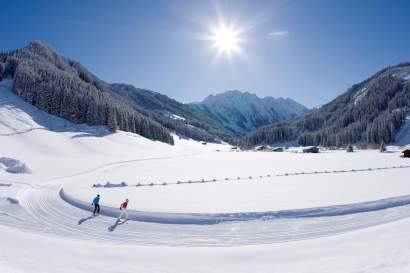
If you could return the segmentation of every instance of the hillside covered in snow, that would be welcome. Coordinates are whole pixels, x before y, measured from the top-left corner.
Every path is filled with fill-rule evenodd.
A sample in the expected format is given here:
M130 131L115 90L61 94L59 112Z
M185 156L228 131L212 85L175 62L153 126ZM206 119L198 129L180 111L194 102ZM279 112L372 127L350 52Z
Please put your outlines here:
M210 96L200 104L184 104L156 92L135 87L131 85L118 83L110 84L98 78L78 62L62 56L46 45L38 41L33 41L23 48L0 54L0 79L11 79L13 92L36 107L51 114L78 124L99 125L107 126L111 131L122 130L136 133L154 140L159 140L166 143L173 144L171 133L200 141L215 142L223 141L233 143L237 142L238 136L264 125L275 123L293 117L307 110L306 108L290 99L275 99L269 97L262 99L248 93L230 92L216 96Z
M410 111L410 63L405 63L386 68L360 83L354 85L344 93L325 105L285 122L259 128L245 137L244 141L245 145L272 144L287 141L296 141L301 145L343 146L354 143L361 143L372 146L383 143L394 143L398 132L405 123L406 117ZM400 135L401 140L404 135Z
M150 91L123 84L108 84L94 75L79 63L60 55L46 45L35 40L23 48L0 54L0 79L12 79L12 89L14 93L36 107L51 114L78 124L99 125L107 126L114 133L117 129L136 133L151 139L173 144L172 132L184 137L210 142L232 141L234 137L229 131L216 123L210 123L197 112L185 105L160 94ZM182 115L183 119L174 119L174 115ZM164 115L164 111L169 111L171 115Z
M406 176L410 167L409 159L400 157L400 149L391 146L386 154L371 150L357 150L350 154L343 151L322 149L320 154L303 154L296 148L277 153L232 150L230 145L207 144L174 136L174 145L148 139L137 134L123 131L111 132L104 126L93 126L73 123L40 110L11 91L12 81L6 78L0 84L0 271L10 273L43 272L82 273L93 271L107 273L115 272L130 273L137 269L143 273L173 272L257 272L324 273L333 272L398 273L410 271L409 255L410 205L410 187ZM126 220L116 221L121 211L117 207L126 198L130 200ZM91 202L97 193L101 195L101 215L93 216Z

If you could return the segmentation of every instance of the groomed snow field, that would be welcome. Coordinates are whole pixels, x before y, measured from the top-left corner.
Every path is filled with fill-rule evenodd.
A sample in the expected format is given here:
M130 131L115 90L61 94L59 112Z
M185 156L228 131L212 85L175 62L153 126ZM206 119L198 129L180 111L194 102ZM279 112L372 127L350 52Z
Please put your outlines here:
M1 81L0 86L0 174L0 273L21 272L221 272L313 272L317 273L354 272L410 272L410 160L399 157L404 146L391 146L385 154L370 150L352 152L325 150L318 154L304 154L293 148L281 153L257 152L231 152L230 145L204 144L174 136L176 144L172 146L124 132L110 133L104 128L72 124L37 110L14 95L10 90L11 81ZM130 199L127 221L116 222L119 204L126 198ZM96 194L101 194L101 215L93 218L91 202ZM23 167L24 171L6 171L11 165Z

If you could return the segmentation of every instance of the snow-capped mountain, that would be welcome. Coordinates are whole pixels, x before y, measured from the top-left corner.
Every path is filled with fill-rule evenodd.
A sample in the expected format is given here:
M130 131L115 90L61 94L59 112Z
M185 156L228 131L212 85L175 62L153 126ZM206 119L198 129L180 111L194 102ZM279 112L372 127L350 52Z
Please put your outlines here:
M388 143L397 142L403 144L404 134L407 122L406 118L410 111L410 63L404 63L386 68L378 72L369 78L351 87L344 93L328 103L303 115L277 125L260 128L246 136L245 141L246 145L272 144L287 141L298 141L299 144L307 146L313 145L334 146L341 146L359 142L373 146L382 142Z
M303 113L307 111L306 107L289 98L276 98L270 97L260 98L254 94L247 92L242 92L236 90L214 95L210 95L206 99L199 103L191 104L193 107L198 109L236 134L241 135L265 125L271 124L286 120Z
M11 80L11 88L15 94L39 109L72 122L82 124L107 126L112 131L121 130L137 133L148 138L172 144L173 138L170 133L174 133L180 136L202 141L217 142L221 139L227 141L231 141L233 134L218 124L212 124L185 104L176 101L158 93L124 84L110 84L100 79L85 68L80 63L60 55L48 46L38 41L33 41L23 48L0 54L0 80L5 79Z
M38 41L33 41L23 48L0 54L0 79L12 79L12 89L14 93L41 110L75 123L85 123L91 125L105 125L113 131L118 129L137 133L146 137L172 144L173 140L170 133L175 133L180 136L202 141L215 142L222 140L233 143L237 136L264 125L273 123L287 119L306 110L303 106L289 99L277 99L269 98L261 99L248 93L230 92L221 95L208 97L204 102L199 105L181 103L157 92L139 88L126 84L110 84L97 77L78 62L62 56L45 44Z
M125 99L130 103L139 108L144 109L144 111L151 113L155 120L166 126L169 129L181 135L198 140L209 141L213 141L216 139L221 139L227 142L232 142L235 137L232 133L221 125L199 111L189 104L184 104L157 92L145 89L133 87L133 85L120 83L114 83L110 85L112 91Z

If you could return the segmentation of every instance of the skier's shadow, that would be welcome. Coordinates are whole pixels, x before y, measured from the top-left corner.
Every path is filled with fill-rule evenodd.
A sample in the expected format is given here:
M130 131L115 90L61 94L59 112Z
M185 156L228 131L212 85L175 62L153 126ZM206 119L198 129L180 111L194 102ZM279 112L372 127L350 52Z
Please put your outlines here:
M117 220L116 220L114 224L108 227L108 231L111 232L112 232L120 225L126 224L125 223L129 220L127 219L123 221Z
M78 221L78 225L80 225L87 221L92 219L95 218L95 215L90 215L92 216L82 218Z

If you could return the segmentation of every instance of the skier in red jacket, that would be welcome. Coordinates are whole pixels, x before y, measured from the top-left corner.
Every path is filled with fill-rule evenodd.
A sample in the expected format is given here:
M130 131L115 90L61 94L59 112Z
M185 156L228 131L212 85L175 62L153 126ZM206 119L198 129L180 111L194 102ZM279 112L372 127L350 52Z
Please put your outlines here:
M121 210L120 214L117 220L118 221L122 220L120 219L123 218L125 220L127 220L128 215L126 211L128 205L129 199L127 198L120 206L120 210Z

